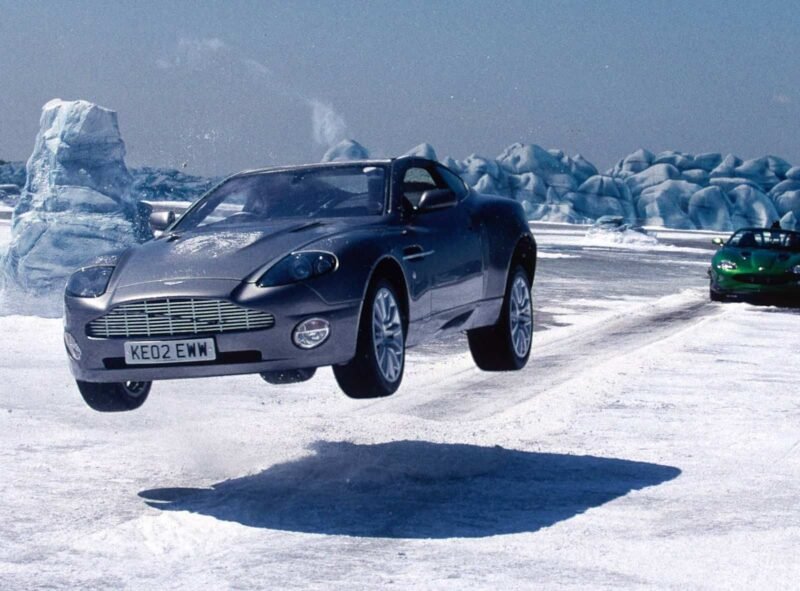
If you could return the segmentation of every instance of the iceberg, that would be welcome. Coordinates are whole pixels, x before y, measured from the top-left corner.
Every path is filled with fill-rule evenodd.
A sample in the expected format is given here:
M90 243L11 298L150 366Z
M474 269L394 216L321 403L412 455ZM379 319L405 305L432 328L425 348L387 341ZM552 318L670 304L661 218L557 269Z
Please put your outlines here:
M800 231L800 217L793 212L789 212L783 216L780 221L780 226L784 229L795 231Z
M777 211L778 215L783 216L792 211L796 216L800 217L800 189L783 192L776 196L773 201Z
M694 168L696 167L693 155L691 155L675 151L667 151L657 154L652 164L669 164L682 171Z
M653 164L655 157L653 153L644 149L639 149L625 157L612 168L608 173L611 176L620 177L624 178L643 171Z
M25 163L23 162L0 162L0 185L14 185L20 188L24 186L26 178Z
M711 186L700 190L692 194L689 200L688 209L689 218L697 228L722 231L732 231L733 229L730 213L730 204L720 188L716 186Z
M696 167L710 173L712 171L722 162L722 155L719 153L702 153L694 156L694 162Z
M406 152L403 156L416 156L421 157L435 161L438 160L436 153L432 145L427 143L423 143L416 146L410 150Z
M20 192L20 187L15 184L0 184L0 203L7 206L16 206Z
M681 175L679 170L671 164L656 164L626 178L626 182L632 194L636 196L640 194L647 188L658 185L670 180L675 180L679 179Z
M662 226L681 229L696 229L695 225L691 220L688 213L691 196L702 188L682 180L667 180L659 184L651 186L644 190L637 202L637 214L648 225ZM672 166L670 165L656 165L652 168L659 166Z
M591 223L605 216L617 216L631 224L661 225L681 229L706 229L732 231L744 225L770 224L791 212L800 219L800 167L792 167L787 161L772 155L746 160L731 154L724 156L716 152L693 154L670 150L656 154L645 149L638 149L621 160L603 175L581 155L570 157L560 150L518 142L507 147L495 158L472 154L462 160L446 157L440 161L461 175L467 184L480 193L503 196L521 202L530 220L576 223ZM331 150L326 158L345 159L363 157L369 152L354 140L346 140ZM436 152L432 145L423 142L404 154L436 159Z
M530 172L542 177L549 184L553 184L552 180L564 177L572 178L569 164L562 161L563 153L555 151L548 151L535 144L530 144L515 143L504 150L497 158L497 163L506 171L513 174L520 174Z
M222 180L222 177L205 177L190 175L174 169L166 169L150 167L130 168L132 179L130 190L131 197L135 202L144 201L194 201Z
M137 240L137 207L130 195L132 178L124 163L125 147L121 137L115 112L86 101L64 101L56 99L44 104L33 152L26 165L26 183L13 213L11 241L2 262L4 291L20 291L35 297L61 293L69 273L90 259L120 251ZM16 299L5 296L7 306Z
M670 150L656 154L645 149L638 149L621 160L603 175L581 155L570 157L560 150L517 142L507 147L495 158L472 154L462 160L446 157L440 161L457 172L476 192L507 197L521 202L530 220L575 223L591 223L605 216L616 216L631 224L644 224L686 229L704 229L731 231L746 225L769 225L791 213L800 220L800 167L792 167L786 160L770 155L745 161L731 153L725 156L715 152L692 154ZM331 150L326 158L346 159L366 156L369 152L354 140L346 140ZM436 159L436 152L432 145L423 142L404 154Z
M790 168L785 175L786 179L795 180L800 180L800 166Z
M369 158L369 153L366 148L356 141L351 139L345 139L330 148L323 156L322 162L331 162L352 160L365 159Z
M750 226L757 227L764 227L772 225L775 221L779 221L780 217L772 201L762 192L749 185L742 185L727 193L732 202L731 217L733 227L738 228Z

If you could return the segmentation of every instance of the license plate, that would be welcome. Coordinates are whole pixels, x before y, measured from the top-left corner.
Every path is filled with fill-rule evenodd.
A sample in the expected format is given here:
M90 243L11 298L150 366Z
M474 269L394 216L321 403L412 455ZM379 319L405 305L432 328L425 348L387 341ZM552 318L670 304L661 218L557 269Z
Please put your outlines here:
M202 361L212 361L216 359L216 355L214 339L210 338L199 339L164 341L141 341L124 343L125 359L127 365L148 364L183 363Z

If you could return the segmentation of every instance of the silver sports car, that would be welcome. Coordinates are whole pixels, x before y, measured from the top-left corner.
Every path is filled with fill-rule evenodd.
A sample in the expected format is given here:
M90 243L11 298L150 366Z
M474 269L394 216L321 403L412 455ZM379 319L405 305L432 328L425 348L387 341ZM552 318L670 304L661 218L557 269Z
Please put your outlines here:
M148 395L153 380L258 373L270 384L308 380L319 366L331 366L341 389L352 398L384 397L396 391L403 377L406 348L450 331L466 331L476 365L488 371L521 369L529 358L533 328L531 290L536 264L536 245L520 204L510 199L478 195L447 167L419 157L250 170L230 177L197 201L176 220L166 212L152 214L151 224L160 236L114 256L100 258L72 274L66 287L64 339L73 375L88 406L103 412L138 408Z

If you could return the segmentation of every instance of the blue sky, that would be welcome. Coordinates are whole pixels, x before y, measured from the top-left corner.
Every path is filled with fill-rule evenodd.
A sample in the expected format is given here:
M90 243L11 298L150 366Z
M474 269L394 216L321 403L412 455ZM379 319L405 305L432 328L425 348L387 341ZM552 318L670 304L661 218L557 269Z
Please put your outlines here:
M683 1L521 2L243 2L28 2L0 1L0 159L26 159L33 145L41 106L51 98L91 100L118 111L130 165L182 166L200 174L219 174L255 166L318 160L329 143L344 137L356 138L376 155L396 155L423 141L432 142L440 156L495 155L517 140L581 154L604 169L635 149L732 152L746 158L771 153L800 164L800 14L792 2L687 2Z

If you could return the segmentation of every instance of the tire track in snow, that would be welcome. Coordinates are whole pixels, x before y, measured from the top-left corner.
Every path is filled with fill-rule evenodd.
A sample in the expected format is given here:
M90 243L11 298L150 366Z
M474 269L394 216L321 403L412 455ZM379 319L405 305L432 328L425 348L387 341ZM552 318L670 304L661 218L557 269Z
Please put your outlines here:
M412 415L427 420L474 420L491 416L536 397L561 384L620 356L635 356L637 350L682 331L690 329L705 319L726 312L723 305L711 303L703 292L693 292L679 296L669 296L591 324L547 331L537 340L535 336L531 358L525 369L517 372L482 372L475 367L469 354L448 360L451 370L437 370L435 381L416 375L408 385L404 384L405 394L371 404L362 410L369 412L393 412Z

